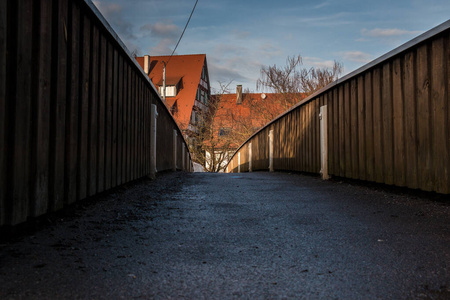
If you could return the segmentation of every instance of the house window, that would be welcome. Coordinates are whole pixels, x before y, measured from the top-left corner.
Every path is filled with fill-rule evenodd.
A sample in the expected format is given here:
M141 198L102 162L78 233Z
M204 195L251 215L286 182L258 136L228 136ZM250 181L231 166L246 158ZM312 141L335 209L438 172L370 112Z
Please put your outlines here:
M166 86L166 97L175 97L177 94L177 90L176 86ZM160 95L163 95L163 88L161 85L159 88Z
M204 80L206 80L206 70L204 67L202 70L201 78Z
M200 102L205 103L205 93L202 89L201 91L201 95Z
M219 136L228 136L230 134L231 130L230 128L220 128L219 131Z

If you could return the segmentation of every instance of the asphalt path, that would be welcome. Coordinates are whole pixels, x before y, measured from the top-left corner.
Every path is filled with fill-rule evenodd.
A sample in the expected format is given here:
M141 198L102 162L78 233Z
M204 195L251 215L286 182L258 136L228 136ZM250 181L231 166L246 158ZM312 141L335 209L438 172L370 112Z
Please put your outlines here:
M0 299L327 299L450 299L450 203L446 197L346 182L323 181L316 177L297 174L261 172L234 174L181 173L160 174L155 181L144 180L119 188L78 205L70 212L40 220L37 231L0 243Z

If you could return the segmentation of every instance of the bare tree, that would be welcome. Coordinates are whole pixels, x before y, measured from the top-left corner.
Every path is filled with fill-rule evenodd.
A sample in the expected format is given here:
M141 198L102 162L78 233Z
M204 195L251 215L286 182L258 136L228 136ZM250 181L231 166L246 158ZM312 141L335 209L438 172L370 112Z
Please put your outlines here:
M302 59L300 55L293 57L287 57L286 64L284 67L278 67L275 65L267 67L263 66L260 71L261 75L256 84L257 89L262 91L266 90L270 92L276 93L280 96L275 100L280 102L283 110L286 110L294 104L298 102L302 92L301 85L301 72L299 69L302 64Z
M226 84L219 82L220 88L220 93L211 98L208 106L208 110L198 114L197 119L197 131L194 135L195 142L192 145L190 150L193 155L195 161L203 166L207 172L218 172L224 169L224 163L228 161L234 150L234 140L231 134L223 135L219 134L222 125L214 120L219 111L220 103L224 94L229 93L229 89L228 88L232 81L230 82Z
M343 67L341 63L334 61L333 68L312 68L308 70L302 69L300 73L300 84L302 88L302 92L309 96L310 95L331 83L339 78L337 77L342 73Z
M279 100L285 110L295 104L306 96L308 96L332 82L336 80L341 73L343 68L341 63L334 61L333 68L314 68L308 69L302 68L302 57L300 55L292 57L288 57L284 67L278 67L275 65L267 67L263 66L261 69L261 76L257 81L257 90L267 90L279 94Z

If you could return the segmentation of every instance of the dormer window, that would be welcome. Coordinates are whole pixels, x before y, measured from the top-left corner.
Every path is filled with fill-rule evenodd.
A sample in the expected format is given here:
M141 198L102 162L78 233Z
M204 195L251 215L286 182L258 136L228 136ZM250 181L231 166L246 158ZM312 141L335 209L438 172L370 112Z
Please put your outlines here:
M177 94L177 86L174 86L166 85L166 92L165 96L168 97L175 97ZM159 91L160 95L163 95L163 86L159 86Z
M179 92L182 88L182 78L180 77L174 77L170 78L166 78L166 89L165 96L168 97L176 97ZM163 94L163 84L162 80L157 84L158 86L159 92L162 97Z

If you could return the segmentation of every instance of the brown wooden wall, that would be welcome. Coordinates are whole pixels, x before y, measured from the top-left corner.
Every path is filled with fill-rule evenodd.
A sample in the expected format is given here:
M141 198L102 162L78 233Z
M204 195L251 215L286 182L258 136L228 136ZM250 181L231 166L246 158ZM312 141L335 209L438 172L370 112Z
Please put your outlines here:
M74 202L150 174L150 113L152 104L157 105L157 171L170 170L173 165L173 129L178 130L179 169L191 170L190 159L182 166L181 148L185 142L178 127L146 76L127 52L118 38L88 0L0 0L0 225L13 225L50 211L54 211Z
M330 85L297 105L250 138L244 145L252 144L253 158L253 170L267 170L269 165L268 154L268 131L274 129L274 169L279 170L289 170L320 173L319 108L327 104L328 120L328 169L330 175L370 181L442 193L450 193L450 109L449 105L450 69L450 21L443 24ZM229 171L237 172L237 153L248 152L248 147L241 146L233 157L233 169L229 166Z

